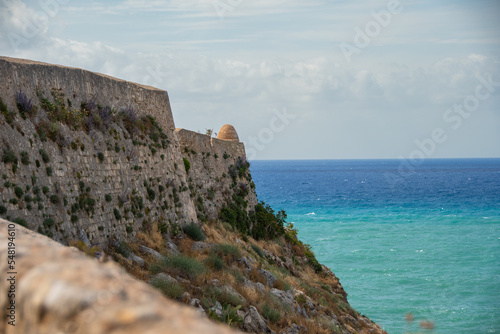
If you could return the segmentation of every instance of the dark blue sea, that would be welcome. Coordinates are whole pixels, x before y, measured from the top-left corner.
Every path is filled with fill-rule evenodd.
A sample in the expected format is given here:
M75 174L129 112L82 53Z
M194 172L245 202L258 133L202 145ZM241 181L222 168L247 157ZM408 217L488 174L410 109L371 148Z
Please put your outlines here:
M271 205L275 210L284 209L288 214L288 221L293 222L298 229L300 239L311 245L319 261L332 269L348 294L349 303L359 312L371 318L391 334L426 332L446 334L466 333L471 334L500 333L500 159L435 159L422 161L417 167L401 160L337 160L251 161L251 170L259 199ZM435 330L425 330L418 327L421 320L434 321ZM410 312L416 320L407 323L404 316Z

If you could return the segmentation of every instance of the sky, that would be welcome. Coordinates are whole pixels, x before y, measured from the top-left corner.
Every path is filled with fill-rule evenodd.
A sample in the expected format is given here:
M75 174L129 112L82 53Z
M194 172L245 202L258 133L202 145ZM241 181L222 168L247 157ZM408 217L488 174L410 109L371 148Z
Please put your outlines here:
M168 91L176 126L204 133L210 128L216 132L226 123L234 125L250 159L406 159L416 164L424 158L457 158L500 157L500 1L496 0L418 0L400 1L396 0L334 1L311 0L115 0L102 2L69 0L0 0L0 55L34 60L81 68L156 87Z

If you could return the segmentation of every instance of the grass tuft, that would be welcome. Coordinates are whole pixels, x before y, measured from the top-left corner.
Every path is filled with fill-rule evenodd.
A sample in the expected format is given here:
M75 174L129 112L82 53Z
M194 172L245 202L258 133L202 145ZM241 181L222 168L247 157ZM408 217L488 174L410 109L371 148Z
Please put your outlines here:
M166 257L160 261L152 264L150 269L154 274L162 272L170 273L174 275L179 275L191 279L195 279L205 271L205 266L197 260L188 256L184 255L176 255L174 256Z
M183 232L190 238L195 241L201 241L205 240L205 236L203 232L199 226L195 223L191 223L183 227Z
M159 290L166 296L169 298L179 300L182 296L183 291L182 287L178 282L165 280L160 277L154 277L151 281L151 285Z

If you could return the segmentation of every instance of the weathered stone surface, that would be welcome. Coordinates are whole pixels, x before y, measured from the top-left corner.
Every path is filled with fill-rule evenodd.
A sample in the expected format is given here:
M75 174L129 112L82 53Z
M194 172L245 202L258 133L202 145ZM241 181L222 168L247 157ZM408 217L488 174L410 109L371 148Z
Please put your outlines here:
M188 179L190 184L204 200L196 203L195 208L199 217L203 216L209 220L214 220L218 218L219 212L223 205L232 200L233 189L231 187L233 182L232 178L227 175L230 166L235 165L239 157L246 159L244 144L240 142L217 139L206 135L183 129L176 129L175 132L179 141L182 157L189 161L191 165L188 175ZM248 210L252 210L257 203L257 198L250 181L244 178L239 178L237 183L242 184L250 190L249 194L245 198L248 202Z
M250 306L247 312L244 317L244 321L243 326L246 331L254 333L274 333L267 325L265 321L254 306Z
M246 304L246 299L238 292L231 286L227 284L221 284L219 280L218 279L214 279L209 282L209 283L214 286L215 286L224 291L230 294L231 294L235 295L241 299L242 303L242 304Z
M285 330L286 331L281 331L280 334L301 334L308 333L308 331L306 327L300 325L294 324L292 324L292 325Z
M260 274L263 276L266 282L266 285L270 287L271 288L273 288L277 280L277 278L270 272L264 269L259 269Z
M208 251L212 249L214 245L212 244L201 241L197 241L192 244L191 249L193 251L202 253L203 252Z
M140 266L140 267L144 267L145 265L145 260L131 252L127 257L127 259L131 260L133 264Z
M250 262L248 258L244 257L243 257L238 260L238 261L244 265L246 269L250 269L254 267L253 266Z
M91 244L85 232L81 229L79 231L79 238L86 246L90 246Z
M65 247L46 237L13 224L15 229L16 261L16 327L11 327L5 320L0 323L0 333L13 334L51 334L55 333L94 334L121 334L144 333L148 334L189 333L198 334L235 333L230 328L212 323L202 318L199 313L190 308L166 299L155 289L131 277L115 263L100 263L71 247ZM0 219L0 271L7 273L8 231L9 222ZM0 307L5 310L9 301L6 294L11 285L4 279L0 281Z
M192 298L190 302L189 303L190 306L194 307L196 311L200 313L200 315L204 317L205 318L207 317L206 312L202 306L202 304L200 300L196 298Z
M290 290L286 291L287 292L277 289L274 288L270 290L270 293L277 297L280 301L289 306L293 309L295 309L295 300L291 291Z
M171 241L167 241L166 243L166 247L167 251L170 255L176 255L180 254L180 253L177 246L172 242Z
M162 259L163 257L160 253L152 249L142 245L139 245L139 250L143 253L152 256L156 260L158 261Z
M95 97L97 103L103 106L109 105L115 108L130 106L139 111L140 115L153 115L164 129L171 130L175 128L167 92L150 86L141 85L101 74L79 69L23 59L4 57L0 57L0 76L3 80L0 84L0 91L4 91L4 96L14 96L21 86L28 96L34 101L38 100L35 92L27 89L29 87L38 87L45 96L51 96L50 90L53 88L61 90L74 106L79 106L80 100L88 101ZM16 110L15 105L9 100L5 101L12 110Z
M161 281L165 283L175 284L179 282L176 279L165 273L158 273L149 280L149 284L150 283Z
M258 282L255 282L251 281L245 277L243 277L243 284L248 288L253 289L263 294L266 292L266 288L265 287L262 283Z

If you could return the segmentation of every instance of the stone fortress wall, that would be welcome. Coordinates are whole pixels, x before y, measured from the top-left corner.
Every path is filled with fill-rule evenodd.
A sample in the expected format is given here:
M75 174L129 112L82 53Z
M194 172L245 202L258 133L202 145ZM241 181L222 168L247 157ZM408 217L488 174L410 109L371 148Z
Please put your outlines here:
M0 161L0 217L11 220L20 219L31 229L63 242L86 237L94 244L102 244L113 238L128 240L146 224L156 221L168 224L184 224L202 219L216 219L218 210L231 198L230 180L227 176L228 167L235 164L239 157L246 158L243 143L219 139L185 130L175 128L167 92L79 69L5 57L0 57L0 96L10 112L15 112L14 121L9 124L5 115L0 114L0 158L7 152L13 152L18 160L16 169L13 162ZM43 142L37 132L37 124L47 118L40 106L35 116L23 120L17 111L15 96L20 90L38 106L41 95L50 100L54 91L63 96L68 108L79 108L81 104L92 101L101 106L108 106L117 112L125 108L132 108L140 115L152 115L166 135L168 144L160 148L151 148L152 142L145 139L139 144L118 126L106 131L75 131L62 124L56 124L63 139L60 143L49 140ZM248 195L250 207L257 202L253 187ZM190 162L190 171L186 173L183 157ZM44 150L50 158L46 163L39 150ZM27 155L27 161L21 162L21 154Z

